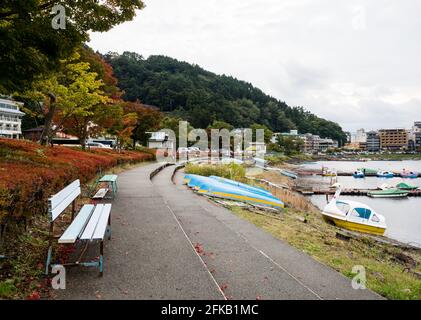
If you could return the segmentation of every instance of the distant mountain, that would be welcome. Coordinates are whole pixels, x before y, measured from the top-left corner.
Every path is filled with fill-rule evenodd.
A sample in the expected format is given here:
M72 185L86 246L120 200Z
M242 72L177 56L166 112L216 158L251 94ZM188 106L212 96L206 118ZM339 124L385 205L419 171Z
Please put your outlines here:
M320 118L301 107L290 107L284 102L271 97L249 83L224 75L217 75L200 67L165 56L150 56L147 60L137 53L125 52L121 55L110 53L104 56L107 62L111 64L120 87L125 92L124 98L131 101L139 100L143 103L158 106L161 111L170 113L181 117L187 120L196 128L205 128L215 120L225 121L236 127L248 127L254 123L264 124L273 131L280 132L296 129L301 133L311 133L345 142L346 136L341 127L336 123Z

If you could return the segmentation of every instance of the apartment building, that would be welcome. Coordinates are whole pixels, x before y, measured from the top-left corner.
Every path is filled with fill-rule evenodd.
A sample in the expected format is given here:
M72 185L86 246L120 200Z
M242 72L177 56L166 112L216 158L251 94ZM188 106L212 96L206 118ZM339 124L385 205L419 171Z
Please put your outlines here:
M380 137L377 131L368 131L366 135L366 150L369 152L376 152L380 151L381 147Z
M406 149L408 146L409 139L408 138L408 134L407 130L403 129L382 129L378 131L378 132L380 139L380 145L381 149L393 151L394 150L399 150Z
M24 104L6 99L0 99L0 137L13 138L18 139L22 136L21 126L22 118L24 113L20 111L20 107Z
M312 133L308 133L303 135L304 139L304 152L309 153L315 152L319 151L320 141L320 136L311 134Z
M325 152L329 149L336 148L338 147L338 142L334 140L330 139L319 139L318 150L320 152Z

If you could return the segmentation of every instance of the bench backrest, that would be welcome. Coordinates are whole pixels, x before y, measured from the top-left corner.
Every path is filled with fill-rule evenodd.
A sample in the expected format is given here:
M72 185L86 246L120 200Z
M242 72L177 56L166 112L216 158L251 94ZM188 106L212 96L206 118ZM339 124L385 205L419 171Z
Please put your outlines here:
M81 194L80 183L79 179L73 182L59 192L49 198L48 202L51 221L54 221L73 201Z

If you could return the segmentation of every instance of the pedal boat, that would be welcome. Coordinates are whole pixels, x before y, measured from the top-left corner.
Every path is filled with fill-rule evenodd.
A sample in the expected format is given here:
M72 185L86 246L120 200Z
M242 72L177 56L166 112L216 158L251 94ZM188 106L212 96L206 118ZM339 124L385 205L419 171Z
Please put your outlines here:
M413 179L418 178L418 172L408 171L407 171L404 169L401 174L401 177L404 178L408 178Z
M327 221L333 222L336 226L353 231L355 231L377 235L383 235L387 227L385 219L383 216L377 213L370 207L362 203L349 200L339 200L342 186L339 184L332 185L337 188L336 192L332 199L325 207L322 212L323 218Z
M365 178L365 175L362 171L358 170L354 172L353 175L354 178Z
M394 173L387 171L378 171L377 174L378 177L385 178L393 178L395 176Z

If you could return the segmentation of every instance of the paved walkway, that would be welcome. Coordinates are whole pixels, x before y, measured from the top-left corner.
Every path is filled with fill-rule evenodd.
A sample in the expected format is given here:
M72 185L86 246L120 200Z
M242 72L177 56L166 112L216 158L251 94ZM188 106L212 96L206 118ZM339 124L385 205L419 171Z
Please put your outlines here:
M167 167L150 182L149 175L159 165L153 164L128 171L119 175L119 192L113 203L112 216L113 239L107 243L105 250L105 263L104 276L99 278L96 271L82 268L69 269L66 290L59 292L57 298L68 299L257 299L379 299L379 296L367 290L353 290L349 279L316 261L244 220L240 219L229 211L195 194L179 183L173 184L170 179L175 167ZM177 173L175 180L180 183L181 173Z

